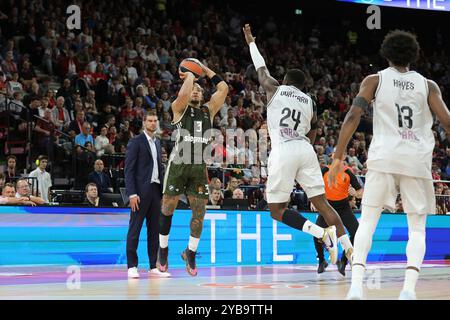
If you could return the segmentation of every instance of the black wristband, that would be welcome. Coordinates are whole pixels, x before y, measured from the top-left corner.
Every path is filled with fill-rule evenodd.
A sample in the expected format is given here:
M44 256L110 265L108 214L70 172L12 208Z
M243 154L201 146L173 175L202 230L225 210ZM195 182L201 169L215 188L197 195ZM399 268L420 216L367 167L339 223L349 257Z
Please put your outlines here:
M224 81L219 75L215 74L211 79L212 83L216 86L222 81Z

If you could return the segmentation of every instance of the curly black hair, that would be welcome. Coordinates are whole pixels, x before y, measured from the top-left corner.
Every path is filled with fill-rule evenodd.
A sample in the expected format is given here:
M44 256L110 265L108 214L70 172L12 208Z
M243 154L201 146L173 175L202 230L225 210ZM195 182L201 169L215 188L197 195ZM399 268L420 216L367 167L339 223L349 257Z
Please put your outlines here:
M380 53L383 57L392 63L396 66L405 67L412 63L416 61L419 55L420 47L415 35L409 32L400 30L395 30L389 32L385 37L383 42L381 46Z

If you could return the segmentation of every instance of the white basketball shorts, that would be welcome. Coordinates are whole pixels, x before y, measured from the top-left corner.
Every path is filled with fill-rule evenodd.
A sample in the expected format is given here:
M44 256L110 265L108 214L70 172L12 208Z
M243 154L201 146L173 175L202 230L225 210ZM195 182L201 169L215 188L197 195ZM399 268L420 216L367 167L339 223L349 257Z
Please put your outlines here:
M308 142L304 140L292 140L281 143L273 148L269 156L268 163L268 179L266 189L267 203L281 203L288 202L296 180L302 187L309 198L325 193L324 184L320 167L317 157L312 145Z
M394 210L397 196L400 192L403 208L406 213L427 214L435 214L436 208L436 204L433 183L432 179L426 179L397 174L368 170L365 182L362 204L374 207L382 207L387 209Z

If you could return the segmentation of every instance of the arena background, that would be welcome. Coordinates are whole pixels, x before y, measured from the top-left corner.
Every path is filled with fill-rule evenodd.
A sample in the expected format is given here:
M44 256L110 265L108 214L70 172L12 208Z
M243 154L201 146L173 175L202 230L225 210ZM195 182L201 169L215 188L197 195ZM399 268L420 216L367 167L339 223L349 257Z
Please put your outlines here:
M329 141L337 138L339 128L363 77L388 66L378 53L383 38L390 29L405 29L416 33L422 49L420 59L412 68L439 84L445 103L450 104L450 39L447 31L449 12L381 7L381 30L367 30L367 5L328 1L278 1L271 3L256 1L205 1L201 0L123 1L81 1L81 30L67 31L65 9L73 2L27 1L20 2L0 0L0 66L4 77L0 77L0 172L6 172L0 183L14 182L21 176L27 177L36 167L35 160L41 154L48 156L53 185L49 204L35 207L21 206L0 206L0 272L0 285L20 283L23 278L15 279L14 266L78 265L82 266L115 265L123 269L126 262L125 243L129 213L124 194L124 157L127 141L141 130L140 116L151 110L157 110L161 136L166 154L171 150L170 101L174 100L181 83L177 73L178 64L193 52L220 72L231 84L230 99L215 126L220 129L229 127L224 115L232 108L239 129L260 128L265 121L265 99L257 98L258 86L241 30L243 23L250 23L270 70L279 79L285 69L295 64L307 71L307 92L317 100L322 132L314 143L322 166L330 161ZM259 210L265 180L263 163L248 165L228 165L224 170L221 163L209 169L210 178L219 178L224 197L232 177L239 180L250 210L208 209L204 232L200 242L198 262L201 267L220 266L309 265L315 270L316 259L312 239L273 221L267 210ZM433 155L433 177L435 181L438 215L429 217L427 228L427 249L425 260L448 265L450 254L450 166L445 134L437 122L433 126L437 143ZM399 198L395 212L383 213L369 257L370 262L404 262L407 237L406 218ZM105 208L86 207L84 190L96 159L102 159L111 182L104 190ZM94 141L103 125L108 125L107 139L114 151L95 149L96 145L75 145L75 135L68 129L76 127L76 110L85 110L84 121L91 123ZM174 268L184 267L179 255L186 243L190 214L182 202L174 217L170 257ZM363 184L371 130L369 113L363 119L354 140L355 156L361 165L349 163ZM301 188L298 184L293 189L291 205L313 221L317 218ZM69 116L62 125L54 119L44 119L43 103L55 110L58 96L65 97L64 106ZM131 100L132 110L137 106L137 83L156 92L138 114L127 109L127 101ZM137 43L155 47L160 63L135 57ZM78 60L77 73L69 76L64 68L71 48ZM114 71L86 71L98 54L103 65L113 66ZM138 253L143 267L148 264L144 226ZM10 154L16 157L17 167L14 176L7 176L7 158ZM52 131L49 139L35 130L36 124ZM133 80L126 65L129 60L139 76ZM119 81L120 90L111 90L113 80ZM36 179L29 178L33 191L37 193ZM255 172L261 174L257 183L250 182ZM211 86L204 82L207 98L212 92ZM29 36L30 26L36 30L36 39ZM92 37L92 43L87 46L83 36ZM62 87L66 77L71 79L68 88ZM10 64L8 54L11 50L15 66ZM357 200L355 210L359 218L360 204ZM107 124L112 116L116 124ZM112 64L105 60L112 55ZM32 2L38 9L30 10ZM56 111L51 117L61 116Z

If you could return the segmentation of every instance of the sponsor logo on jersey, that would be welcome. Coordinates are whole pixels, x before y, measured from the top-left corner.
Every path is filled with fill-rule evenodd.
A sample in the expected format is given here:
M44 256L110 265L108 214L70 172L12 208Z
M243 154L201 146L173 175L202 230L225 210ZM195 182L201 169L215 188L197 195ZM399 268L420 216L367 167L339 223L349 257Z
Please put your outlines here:
M190 135L186 135L188 136L184 136L184 141L186 142L199 143L208 144L210 140L210 139L202 137L194 137Z
M285 127L280 129L280 135L285 138L296 138L300 137L300 134L298 132L291 128Z
M407 129L399 130L398 131L399 135L400 135L402 140L412 141L419 142L420 140L413 131L413 130L406 128Z

